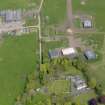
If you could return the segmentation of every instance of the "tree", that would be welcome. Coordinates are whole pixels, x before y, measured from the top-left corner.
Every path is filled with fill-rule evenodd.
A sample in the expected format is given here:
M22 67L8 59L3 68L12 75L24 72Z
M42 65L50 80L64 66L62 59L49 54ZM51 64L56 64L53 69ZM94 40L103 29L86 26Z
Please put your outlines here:
M90 78L90 80L88 80L88 83L89 87L94 89L95 87L96 89L97 82L95 78Z

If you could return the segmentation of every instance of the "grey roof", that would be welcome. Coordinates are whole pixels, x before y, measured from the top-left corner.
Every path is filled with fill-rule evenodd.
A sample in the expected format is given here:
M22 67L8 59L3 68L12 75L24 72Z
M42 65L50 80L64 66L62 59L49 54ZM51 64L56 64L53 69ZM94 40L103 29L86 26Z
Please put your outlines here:
M91 20L84 20L83 25L85 28L91 28L92 27L92 23Z
M5 15L5 21L7 22L16 21L20 21L21 19L21 11L17 10L18 11L14 11L8 10Z
M51 59L61 57L62 55L61 50L51 50L53 51L49 51L49 56Z
M87 59L89 60L96 59L96 55L93 51L89 50L86 50L84 54Z
M0 11L0 16L4 17L5 21L6 22L19 21L21 21L22 17L22 13L21 10L2 10L4 11Z

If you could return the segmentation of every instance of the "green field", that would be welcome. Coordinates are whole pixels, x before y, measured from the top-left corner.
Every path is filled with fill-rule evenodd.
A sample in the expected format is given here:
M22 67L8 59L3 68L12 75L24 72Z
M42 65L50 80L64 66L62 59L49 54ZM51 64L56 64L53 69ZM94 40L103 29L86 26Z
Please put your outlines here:
M0 91L0 105L12 105L17 96L23 91L25 84L27 74L35 70L35 55L36 39L35 34L17 37L9 36L4 38L3 42L0 43L0 84L1 82Z
M18 9L23 8L35 8L37 5L38 4L40 3L40 0L0 0L0 9L15 9L20 8Z
M87 14L91 16L92 15L94 19L95 23L94 23L97 29L100 30L104 30L105 32L105 23L104 25L105 14L104 9L105 11L105 0L100 0L102 1L96 0L87 0L85 5L81 5L80 2L82 0L73 0L73 11L74 13L79 12L83 12L81 13Z
M61 94L66 94L64 93L71 91L69 90L70 88L70 81L64 80L56 80L52 82L51 82L48 87L49 92L54 93L58 95Z
M59 0L61 1L57 0L45 0L42 12L44 16L45 19L47 15L48 19L47 19L46 23L51 24L56 24L63 21L61 20L64 20L66 15L66 0Z

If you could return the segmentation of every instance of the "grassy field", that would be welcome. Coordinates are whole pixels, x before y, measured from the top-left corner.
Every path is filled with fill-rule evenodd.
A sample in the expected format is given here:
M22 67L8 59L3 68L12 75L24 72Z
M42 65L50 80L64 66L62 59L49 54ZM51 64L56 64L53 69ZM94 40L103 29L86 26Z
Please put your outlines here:
M100 0L102 1L96 0L87 0L85 5L81 5L80 1L82 0L73 0L73 8L74 12L73 10L74 13L78 12L82 12L86 14L92 15L95 20L95 23L94 23L96 26L98 30L102 30L105 31L105 26L104 22L105 16L104 9L105 11L105 0Z
M42 12L44 16L45 19L47 16L47 20L46 23L51 24L56 24L63 21L61 20L64 20L66 15L66 0L59 0L61 1L57 0L45 0Z
M48 87L49 92L57 94L57 95L61 94L65 94L65 92L69 92L70 86L70 81L64 80L56 80L52 82L51 82Z
M0 91L0 105L12 105L15 99L23 90L25 83L26 75L31 72L35 70L35 55L36 39L35 34L31 34L33 35L28 35L19 37L15 37L9 36L4 38L4 40L0 45L0 84L1 82Z
M0 9L10 9L23 8L35 8L37 5L38 4L40 3L40 0L0 0Z

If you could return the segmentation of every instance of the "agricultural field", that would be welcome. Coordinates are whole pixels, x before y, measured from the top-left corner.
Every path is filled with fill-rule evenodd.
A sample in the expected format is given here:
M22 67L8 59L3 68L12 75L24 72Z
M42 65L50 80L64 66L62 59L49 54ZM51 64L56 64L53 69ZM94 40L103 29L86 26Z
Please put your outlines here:
M18 9L23 8L21 9L27 8L25 9L34 8L40 3L40 0L0 0L0 9Z
M79 13L84 13L86 15L87 14L91 16L93 16L94 20L95 28L96 26L97 30L102 31L100 30L105 31L105 26L104 22L105 14L104 12L105 8L105 0L100 0L102 1L96 0L87 0L86 1L84 5L81 5L81 1L85 1L85 0L73 0L73 10L74 14Z
M26 79L27 74L34 71L36 67L35 61L36 61L35 51L36 45L36 38L35 33L31 33L33 34L22 36L17 37L15 36L9 36L5 37L1 43L0 44L0 84L1 82L0 91L0 105L12 105L14 102L17 96L21 93L22 93L25 85Z

